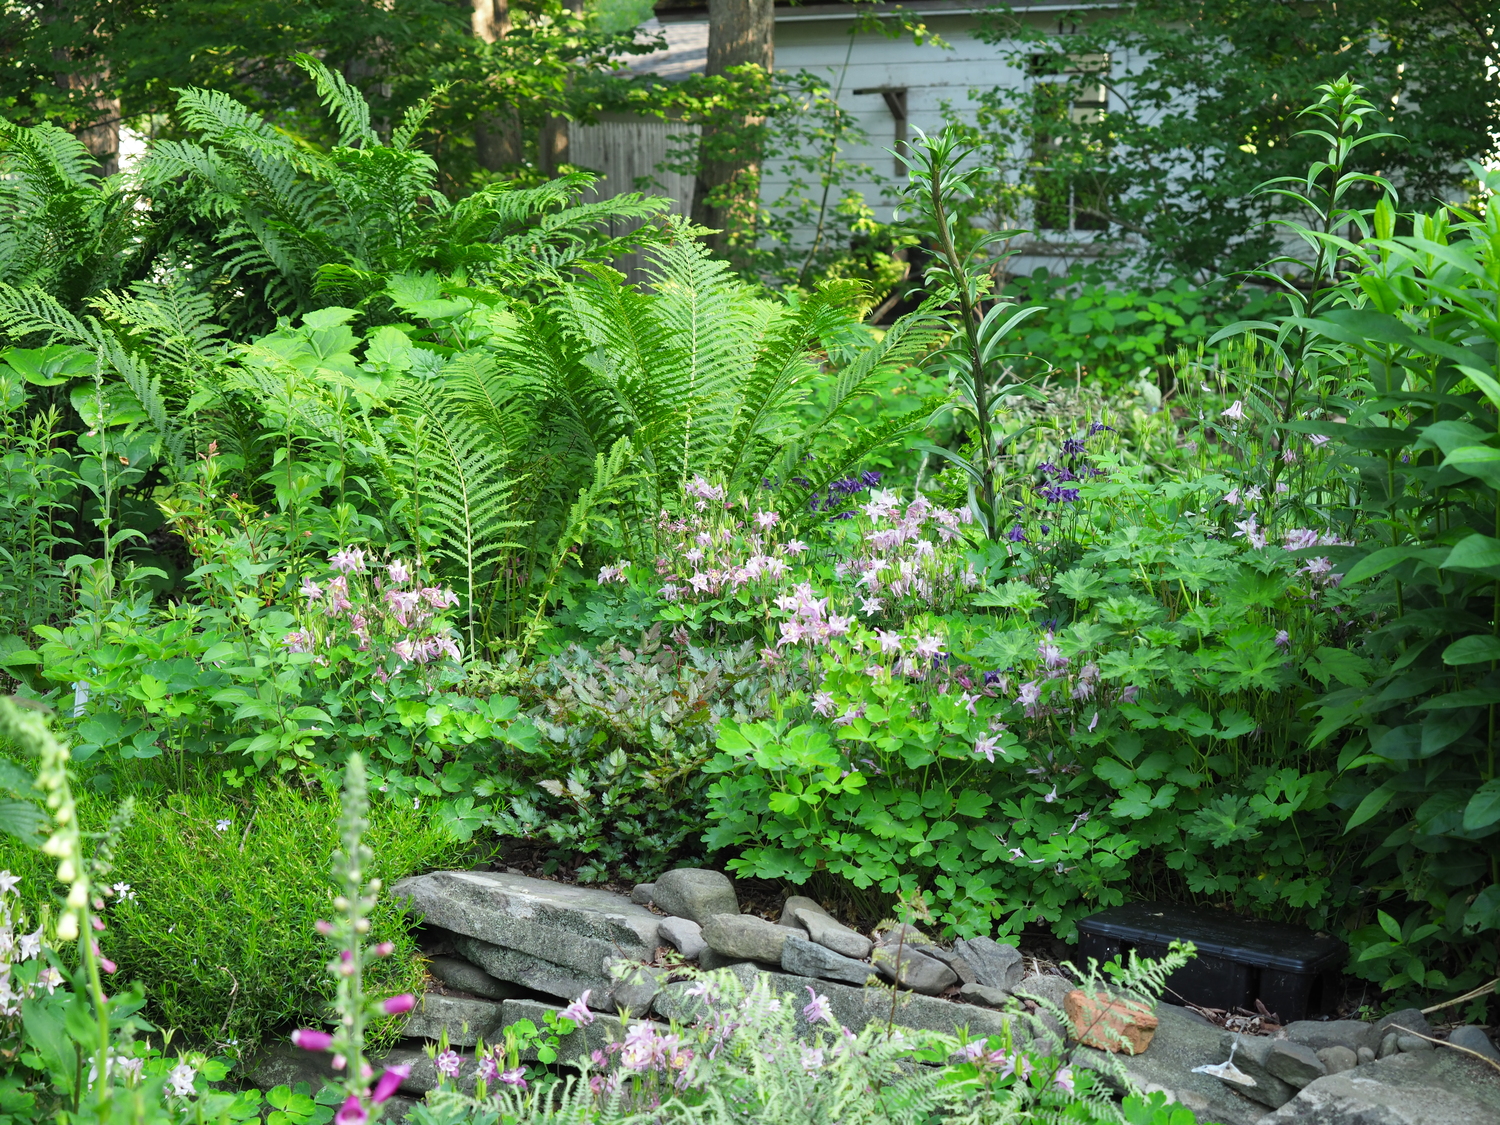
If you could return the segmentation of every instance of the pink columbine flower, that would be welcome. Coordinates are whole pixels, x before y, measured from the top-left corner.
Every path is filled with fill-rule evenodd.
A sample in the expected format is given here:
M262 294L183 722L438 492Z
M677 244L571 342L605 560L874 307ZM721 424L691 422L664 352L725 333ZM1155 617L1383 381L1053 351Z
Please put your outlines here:
M784 545L784 549L787 554L794 557L803 553L808 549L807 544L797 539L791 539Z
M296 1046L302 1049L312 1051L326 1051L332 1046L333 1036L329 1033L313 1029L303 1028L293 1032L291 1036L291 1042Z
M1228 408L1221 412L1221 417L1236 421L1243 420L1245 416L1243 404L1241 400L1236 399Z
M300 593L310 602L315 600L322 596L322 588L310 578L303 577L300 587Z
M815 694L812 701L812 710L821 717L827 718L833 715L836 705L833 695L826 691L820 691Z
M524 1077L524 1069L519 1067L499 1073L498 1080L501 1084L512 1086L524 1090L528 1087Z
M400 560L393 560L386 568L391 582L400 585L410 581L411 575L405 564Z
M461 1065L461 1058L456 1052L450 1049L439 1053L435 1056L434 1063L438 1073L442 1076L450 1078L457 1076Z
M493 1083L499 1076L499 1067L493 1057L487 1055L477 1059L476 1077L487 1083Z
M389 1015L401 1014L410 1011L415 1005L415 997L411 994L400 994L386 999L381 1006L383 1011Z
M1053 1080L1053 1084L1065 1093L1071 1095L1075 1093L1075 1081L1071 1068L1066 1066L1059 1069Z
M802 1016L810 1023L816 1023L820 1021L825 1021L831 1024L835 1022L826 996L817 993L812 986L806 986L810 997L809 1003L802 1008Z
M412 1069L411 1064L403 1064L386 1068L377 1082L371 1097L372 1102L380 1104L386 1101L396 1093L400 1086L410 1075Z
M933 635L917 638L915 646L915 652L918 657L929 659L937 657L941 652L943 641L941 637Z
M1309 439L1311 444L1316 448L1320 448L1329 442L1329 437L1322 434L1313 434Z
M768 530L780 522L780 514L774 511L761 511L756 513L754 518L757 525L764 530Z
M332 568L344 574L363 572L365 568L365 554L363 550L358 548L347 548L331 555L329 561Z
M876 630L876 636L879 641L882 654L900 652L903 639L901 635L893 631Z
M357 1096L349 1095L336 1114L334 1118L335 1125L364 1125L369 1119L368 1113Z
M1288 649L1290 641L1289 632L1283 629L1278 631L1273 642L1279 647Z
M596 1019L595 1014L588 1008L588 1003L592 990L586 988L574 1002L559 1012L559 1017L570 1020L582 1027L587 1027Z
M975 741L975 755L984 757L988 762L993 763L995 753L999 748L999 737L982 736Z

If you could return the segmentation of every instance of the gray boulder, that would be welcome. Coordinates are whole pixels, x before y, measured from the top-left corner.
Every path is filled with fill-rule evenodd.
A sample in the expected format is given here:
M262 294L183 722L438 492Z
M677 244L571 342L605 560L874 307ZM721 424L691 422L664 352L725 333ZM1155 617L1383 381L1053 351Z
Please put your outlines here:
M1270 1051L1264 1064L1268 1072L1296 1089L1300 1089L1329 1072L1327 1066L1310 1047L1287 1040L1272 1040Z
M993 1008L1004 1008L1011 998L1011 994L1003 990L977 983L963 983L959 990L959 998L965 1002Z
M676 917L669 917L662 920L658 928L659 937L670 944L684 957L696 961L707 947L702 935L702 929L699 924L688 919Z
M1396 1044L1399 1051L1409 1053L1434 1050L1435 1046L1433 1042L1425 1038L1413 1035L1399 1035Z
M654 955L660 918L646 908L610 892L502 873L447 871L401 879L393 889L393 894L429 922L458 934L592 976L598 974L606 957L617 956L648 962ZM481 960L480 965L500 979L536 986L498 971Z
M1223 1032L1220 1039L1220 1049L1226 1059L1234 1049L1233 1062L1240 1071L1254 1080L1254 1086L1234 1085L1237 1092L1272 1109L1276 1109L1292 1099L1297 1094L1297 1088L1271 1072L1269 1065L1276 1041L1265 1037L1240 1035L1232 1032Z
M499 980L475 965L460 958L437 955L430 960L427 967L430 974L448 987L490 1000L502 1000L520 995L522 990L515 985Z
M1482 1028L1470 1025L1457 1028L1452 1031L1447 1039L1449 1043L1476 1053L1495 1062L1500 1063L1500 1054Z
M1377 1053L1377 1059L1386 1059L1400 1052L1399 1041L1400 1037L1396 1032L1392 1031L1386 1033L1381 1040Z
M652 905L655 888L653 882L634 885L630 897L631 901L636 904L647 906Z
M823 912L804 908L796 909L794 916L806 932L810 940L848 958L861 959L868 957L873 946L871 940L838 922Z
M1373 1046L1382 1041L1386 1035L1393 1031L1400 1035L1414 1033L1420 1035L1432 1035L1433 1031L1428 1020L1419 1009L1409 1008L1392 1013L1377 1021L1370 1035L1369 1044Z
M971 965L957 952L934 945L920 945L912 947L919 952L941 962L953 970L961 984L977 983L977 977Z
M871 965L842 955L823 945L801 938L794 933L789 935L782 948L781 966L786 972L798 975L839 981L862 986L875 971Z
M747 963L747 959L739 956L728 956L717 952L705 943L705 947L700 954L698 960L700 969L707 971L716 970Z
M724 957L780 964L782 949L791 931L755 916L732 913L719 913L710 916L703 926L703 937L710 949Z
M1275 1113L1265 1117L1260 1125L1485 1125L1500 1121L1500 1077L1481 1063L1448 1050L1398 1055L1315 1080Z
M792 895L785 899L777 921L778 925L795 929L806 929L805 924L798 917L798 911L805 910L827 917L831 917L825 909L814 900L806 896Z
M1376 1061L1376 1053L1372 1048L1365 1046L1361 1046L1356 1052L1358 1064L1362 1066L1372 1063Z
M983 985L1012 991L1019 985L1024 974L1024 959L1016 947L998 943L987 937L978 937L971 939L961 939L955 942L954 949L972 968L977 982Z
M1058 975L1042 973L1034 973L1023 976L1013 990L1016 995L1035 1000L1046 1000L1059 1009L1063 1009L1066 996L1078 986Z
M1330 1047L1340 1046L1356 1052L1362 1047L1378 1047L1379 1039L1370 1043L1371 1025L1358 1020L1336 1020L1326 1021L1304 1020L1291 1022L1284 1029L1284 1034L1287 1039L1309 1046L1315 1051Z
M706 869L680 868L665 873L656 880L652 892L654 905L669 915L687 918L704 926L713 915L738 915L739 906L731 880L721 872Z
M958 982L958 977L947 965L908 946L899 948L893 945L882 945L874 949L872 959L875 967L884 978L924 995L937 995Z
M472 1046L481 1038L487 1042L494 1042L500 1035L503 1027L501 1003L484 1000L469 1000L429 993L422 995L402 1026L401 1036L408 1038L438 1040L446 1030L450 1044L461 1046Z
M1328 1074L1335 1074L1354 1069L1358 1065L1359 1061L1355 1052L1346 1047L1340 1046L1322 1048L1316 1052L1316 1057L1323 1063Z
M640 1017L648 1011L652 1001L664 980L665 974L658 970L633 962L617 959L606 963L606 970L614 980L609 997L609 1007L628 1016Z

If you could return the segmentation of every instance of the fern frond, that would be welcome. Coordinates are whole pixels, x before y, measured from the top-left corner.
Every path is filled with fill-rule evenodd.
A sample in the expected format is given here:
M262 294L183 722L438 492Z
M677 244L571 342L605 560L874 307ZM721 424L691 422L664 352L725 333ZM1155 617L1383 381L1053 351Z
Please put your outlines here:
M435 555L451 564L455 578L462 584L470 653L476 652L477 628L486 587L492 583L504 551L517 545L507 534L522 525L509 517L510 482L504 474L504 465L482 429L448 401L439 388L411 379L402 385L400 408L410 417L405 431L408 461L423 522L437 531Z
M340 127L338 145L353 147L357 141L367 145L376 145L380 142L371 125L368 105L360 92L349 84L341 75L331 71L321 63L306 54L294 55L292 61L313 78L321 100Z
M51 295L37 288L20 289L0 282L0 330L15 338L38 334L44 335L49 342L61 339L70 342L79 342L97 346L98 338L79 319L69 312Z
M818 345L822 337L835 333L859 319L858 304L863 291L856 281L835 281L825 285L770 327L762 343L733 419L732 434L719 459L719 476L735 491L758 487L775 452L770 433L781 417L801 400L806 382L820 370L809 358L809 351Z

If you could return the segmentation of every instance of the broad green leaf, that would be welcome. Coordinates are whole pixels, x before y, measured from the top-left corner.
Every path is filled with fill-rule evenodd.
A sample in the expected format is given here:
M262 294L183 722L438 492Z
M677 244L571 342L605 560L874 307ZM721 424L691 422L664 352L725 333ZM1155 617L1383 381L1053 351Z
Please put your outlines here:
M1364 580L1382 573L1407 559L1418 558L1431 554L1440 556L1444 553L1415 545L1404 545L1379 549L1364 557L1346 572L1343 581L1344 585ZM1434 565L1438 561L1433 559Z
M1442 658L1445 663L1451 665L1462 665L1486 662L1500 659L1500 637L1492 635L1472 635L1461 639L1448 646L1444 651Z
M1374 790L1363 799L1346 825L1346 831L1351 830L1368 821L1381 812L1395 795L1395 788L1388 783Z
M0 358L27 382L39 386L59 385L71 379L91 374L95 358L93 354L77 346L54 344L42 348L34 349L10 348L0 353Z
M1493 487L1500 488L1500 449L1481 445L1471 445L1456 448L1446 456L1442 463L1444 467L1453 467L1481 480Z
M1458 568L1480 570L1500 565L1500 539L1480 534L1473 534L1456 545L1442 564L1443 569Z
M1462 823L1465 831L1477 831L1487 828L1500 821L1500 778L1489 780L1479 787L1466 806Z

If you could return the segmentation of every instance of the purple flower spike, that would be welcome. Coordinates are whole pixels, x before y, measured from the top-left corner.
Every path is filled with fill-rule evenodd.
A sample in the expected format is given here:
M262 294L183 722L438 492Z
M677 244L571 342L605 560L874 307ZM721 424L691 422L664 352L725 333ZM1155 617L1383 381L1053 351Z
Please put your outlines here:
M345 1101L337 1112L334 1118L335 1125L364 1125L369 1119L368 1113L355 1095L350 1095Z
M334 1038L331 1034L317 1030L304 1028L293 1032L290 1039L294 1045L302 1049L312 1051L327 1051L331 1046Z
M409 1012L415 1005L415 997L411 994L401 994L388 998L382 1005L382 1009L386 1014L393 1015Z
M383 1103L396 1093L402 1082L409 1077L412 1069L410 1063L386 1068L377 1082L372 1095L372 1101L376 1104Z

